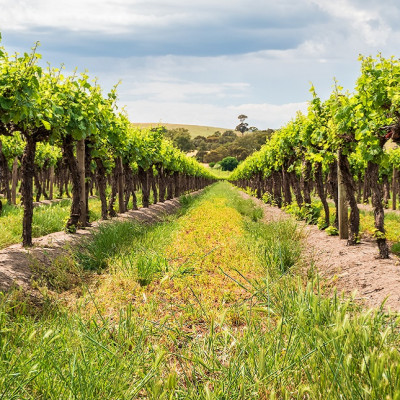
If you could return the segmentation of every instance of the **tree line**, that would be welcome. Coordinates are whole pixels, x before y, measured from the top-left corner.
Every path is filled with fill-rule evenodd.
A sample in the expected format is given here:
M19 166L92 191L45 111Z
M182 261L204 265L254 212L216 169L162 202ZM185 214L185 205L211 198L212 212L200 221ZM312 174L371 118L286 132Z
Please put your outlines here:
M185 152L196 152L195 158L202 163L217 163L227 157L235 157L238 161L242 161L255 151L259 150L261 147L271 135L273 131L272 129L262 130L253 127L245 133L238 133L237 131L229 130L223 132L217 131L207 137L203 136L197 136L192 138L188 129L182 128L170 129L166 131L166 136L172 140L175 146Z

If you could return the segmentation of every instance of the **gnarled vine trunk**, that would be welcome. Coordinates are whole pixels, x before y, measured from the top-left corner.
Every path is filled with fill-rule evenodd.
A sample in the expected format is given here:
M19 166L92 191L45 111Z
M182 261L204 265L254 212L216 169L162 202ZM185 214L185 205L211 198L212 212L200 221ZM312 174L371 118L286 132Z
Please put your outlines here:
M273 181L273 194L274 200L279 208L281 208L282 204L282 188L281 173L277 171L274 171L272 175Z
M350 170L350 166L347 157L343 155L341 150L339 150L338 155L338 160L339 166L341 170L343 182L346 188L346 194L347 198L351 211L350 210L349 227L349 234L348 245L354 245L359 242L359 211L356 199L356 195L355 184L353 177Z
M309 204L311 204L311 176L312 169L311 164L308 160L304 160L304 168L303 185L304 203Z
M180 179L179 174L176 170L173 174L173 178L174 192L174 197L179 197L180 195Z
M330 164L328 177L327 182L329 186L329 191L331 194L334 201L335 207L335 216L334 225L338 230L339 226L339 222L338 220L339 212L338 189L338 176L337 171L338 165L337 167L337 162L336 160L331 164Z
M117 164L113 169L111 176L111 195L109 200L108 209L108 215L111 217L115 217L118 215L117 214L114 208L117 193L118 189L118 179Z
M138 177L141 184L142 192L142 204L145 208L149 207L150 192L150 188L148 171L146 171L141 167L139 165L138 172Z
M72 201L70 213L70 216L67 222L66 227L68 231L75 231L78 226L79 221L81 214L81 203L80 205L82 191L81 191L80 176L77 161L74 155L74 149L72 136L68 135L63 138L63 149L65 160L67 160L67 164L71 175L72 185Z
M163 168L160 164L159 166L157 166L158 177L159 187L159 200L160 202L164 202L165 201L166 187L166 180Z
M290 178L289 174L284 167L282 170L282 183L284 199L284 204L287 205L291 204L292 202L292 198L290 184Z
M376 234L377 242L379 250L379 257L383 259L389 258L389 250L385 236L384 221L383 195L381 186L379 183L379 165L369 161L368 164L368 169L367 169L371 184L371 188L372 196L371 195L372 204L374 208L375 226L377 230Z
M324 190L323 177L322 164L320 163L316 163L315 174L316 183L316 187L318 195L320 198L324 208L325 214L325 224L327 228L330 224L330 217L329 206L326 199L326 193Z
M297 204L298 204L298 207L302 207L303 203L303 197L301 191L300 182L297 176L295 171L291 171L293 172L290 172L290 178L291 184L293 188Z
M171 174L167 174L167 200L171 200L174 196L173 183L174 182L173 177Z
M9 184L10 178L10 173L7 160L2 150L2 143L0 140L0 178L3 183L4 188L6 193L7 203L10 204L12 203L12 197L10 188Z
M24 206L22 240L23 238L23 247L32 246L32 230L33 208L33 186L34 164L37 143L35 139L32 135L25 136L26 142L21 164L22 180L21 192L22 196L22 202Z
M106 190L106 186L107 182L106 177L106 170L102 161L100 158L95 158L95 160L97 168L97 185L100 199L101 203L101 216L103 220L104 220L108 219L107 207Z

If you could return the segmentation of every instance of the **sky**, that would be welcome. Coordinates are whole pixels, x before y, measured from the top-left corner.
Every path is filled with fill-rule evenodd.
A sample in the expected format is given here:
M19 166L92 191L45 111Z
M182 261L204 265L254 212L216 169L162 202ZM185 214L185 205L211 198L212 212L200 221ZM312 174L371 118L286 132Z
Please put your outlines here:
M312 82L321 98L327 98L332 90L334 77L346 89L352 90L360 70L359 54L368 55L400 56L400 2L394 0L126 0L0 0L0 29L3 45L9 53L29 51L36 41L40 41L39 54L54 67L64 65L67 72L88 70L91 77L96 77L106 92L119 81L119 106L125 106L131 122L199 124L233 129L238 123L238 114L248 115L248 124L259 129L278 128L295 116L298 110L306 111Z

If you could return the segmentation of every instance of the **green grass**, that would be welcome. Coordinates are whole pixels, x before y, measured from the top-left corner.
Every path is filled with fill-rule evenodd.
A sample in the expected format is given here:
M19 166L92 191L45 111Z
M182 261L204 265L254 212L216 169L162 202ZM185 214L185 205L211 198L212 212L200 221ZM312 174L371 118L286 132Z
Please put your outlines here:
M33 238L40 237L55 232L64 230L66 221L69 217L71 204L71 199L65 198L61 202L48 205L41 205L34 208L32 227L32 234ZM0 218L0 249L22 241L22 229L23 207L3 204L3 209ZM97 198L89 198L89 209L90 221L98 221L101 217L101 201ZM137 192L137 204L140 208L142 204L141 192ZM114 209L119 212L118 202L116 200ZM132 198L128 205L128 209L132 209ZM150 199L150 203L154 202L152 193Z
M189 205L185 212L169 221L133 234L131 243L124 229L116 228L99 246L107 260L107 271L79 294L57 297L34 316L26 312L17 293L3 297L0 302L0 398L49 399L257 399L400 399L399 318L379 311L363 311L350 300L344 300L335 294L331 297L325 296L318 278L307 260L302 259L302 233L291 219L265 225L253 216L257 208L239 197L228 183L218 183ZM308 278L299 271L309 268ZM107 254L108 243L114 243Z
M390 212L385 213L385 227L386 235L387 239L391 241L396 242L400 241L400 216L397 212ZM373 211L366 211L360 210L360 215L361 231L366 232L371 235L375 229L374 222L374 215Z
M64 199L59 203L55 203L51 205L42 205L34 208L32 227L32 235L34 238L46 235L54 232L63 231L66 220L69 216L71 204L70 199ZM22 232L23 207L15 206L5 204L0 218L0 249L16 243L21 242ZM101 207L99 199L89 199L90 219L92 221L100 219L101 215Z
M229 171L223 171L220 169L210 168L210 167L206 165L206 167L212 174L218 178L227 179L228 179L231 174L231 172Z
M165 245L165 239L168 239L172 230L176 228L174 221L188 210L196 200L191 196L182 196L180 200L182 205L175 215L165 217L164 222L151 225L142 224L136 221L114 222L107 223L100 225L90 238L84 240L75 251L75 255L79 264L86 270L94 270L99 272L104 269L110 266L110 262L115 262L116 258L124 260L125 267L119 266L127 272L127 264L134 265L133 259L140 258L142 263L148 258L150 259L157 249Z
M400 215L396 212L387 211L385 214L385 225L386 237L389 241L394 242L400 242ZM372 236L375 229L374 222L374 212L370 211L360 210L360 232L368 235ZM333 203L329 201L330 215L330 219L332 225L334 221L335 208ZM322 208L321 213L322 217L324 216L324 212Z

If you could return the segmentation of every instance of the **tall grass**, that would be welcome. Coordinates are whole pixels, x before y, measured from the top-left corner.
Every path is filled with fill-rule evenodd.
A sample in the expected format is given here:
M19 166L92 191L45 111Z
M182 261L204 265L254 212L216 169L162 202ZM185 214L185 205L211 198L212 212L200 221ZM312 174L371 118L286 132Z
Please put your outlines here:
M34 238L46 235L55 232L64 230L66 220L70 213L71 201L68 199L64 199L60 202L49 205L41 205L34 208L32 227L32 234ZM0 249L22 241L22 228L23 208L19 206L14 206L5 204L0 219ZM97 199L89 199L90 219L92 221L100 219L101 215L100 210L100 201Z
M201 297L191 295L195 288L184 286L185 276L181 276L183 286L180 292L174 291L170 280L142 287L135 293L140 299L127 301L117 315L110 315L98 306L99 299L93 291L90 300L97 312L88 319L83 308L73 312L52 306L43 310L41 315L30 316L10 294L0 299L0 399L226 399L400 399L400 349L399 318L379 310L362 311L349 299L344 299L336 294L330 297L323 295L323 286L315 275L305 284L298 272L306 260L301 259L301 233L292 221L281 221L266 225L252 220L252 212L247 212L242 221L244 231L243 246L257 261L263 273L252 280L242 273L244 280L235 282L248 296L235 299L235 293L218 314L213 314ZM145 231L137 258L146 272L147 260L153 259L162 264L163 246L177 229L156 227L157 236ZM219 184L205 194L203 200L214 200L216 209L227 212L216 199L224 196L227 205L235 196L225 184ZM118 265L121 261L121 251L109 257L111 269L118 273ZM156 318L160 306L176 310L168 317ZM186 319L182 311L185 307L193 309L198 319ZM162 238L165 242L151 253L150 242ZM185 219L175 221L185 233ZM176 295L176 304L165 304L172 297ZM127 245L125 255L135 253ZM216 236L222 228L215 223ZM215 267L227 269L227 263ZM143 257L149 250L150 258ZM237 278L226 275L232 281Z
M195 197L189 196L181 196L180 201L181 205L174 215L170 216L165 216L163 222L150 225L142 224L136 221L113 222L100 225L98 229L88 238L83 241L77 248L75 252L75 256L84 269L100 271L110 266L111 261L117 264L119 270L131 275L135 269L139 275L147 274L144 265L147 265L149 269L152 268L152 263L145 260L155 259L159 258L157 252L160 251L169 239L173 230L176 229L176 219L180 216L184 215L193 205L196 201ZM154 271L158 268L154 267Z
M32 227L32 234L34 238L63 230L70 213L71 200L66 198L60 202L49 205L41 205L34 208ZM23 207L4 204L3 209L0 215L0 249L22 241L22 229ZM101 217L101 204L99 199L95 198L89 198L90 221L98 221ZM137 192L137 205L141 208L141 193ZM129 203L128 208L132 209L132 199ZM117 201L115 207L116 212L119 212ZM152 194L150 200L152 203Z

